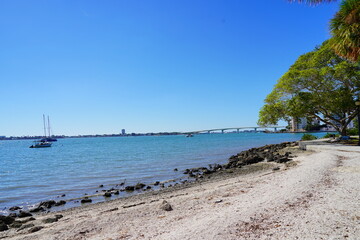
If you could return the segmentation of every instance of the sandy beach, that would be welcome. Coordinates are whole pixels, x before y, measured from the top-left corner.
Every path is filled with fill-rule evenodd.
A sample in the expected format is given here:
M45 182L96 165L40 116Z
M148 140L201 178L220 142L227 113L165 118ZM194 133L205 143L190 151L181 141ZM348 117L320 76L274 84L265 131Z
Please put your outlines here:
M263 162L244 167L243 169L212 177L202 182L155 192L151 192L127 198L70 209L64 211L34 216L37 219L29 222L30 226L21 230L12 228L8 231L0 232L0 239L120 239L288 239L360 239L360 147L333 145L308 146L308 151L295 151L293 160L285 164ZM50 222L56 215L63 215L55 222Z

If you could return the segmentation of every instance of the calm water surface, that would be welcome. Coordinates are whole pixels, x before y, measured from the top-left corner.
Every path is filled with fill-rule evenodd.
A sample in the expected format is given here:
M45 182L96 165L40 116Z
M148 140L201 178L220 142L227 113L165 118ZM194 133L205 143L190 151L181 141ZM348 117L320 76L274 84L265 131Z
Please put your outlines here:
M86 193L94 194L100 184L110 187L125 181L127 186L139 182L149 184L154 182L183 177L182 170L187 168L204 166L215 163L225 164L230 156L243 150L268 144L299 140L303 134L230 133L232 134L208 134L196 135L192 139L184 136L161 136L127 137L87 138L75 138L59 139L51 148L33 149L28 148L33 142L28 140L10 141L0 141L0 211L6 212L8 208L15 205L22 206L28 206L46 200L59 198L60 195L65 194L67 199L81 197ZM178 168L180 172L174 172L173 168Z

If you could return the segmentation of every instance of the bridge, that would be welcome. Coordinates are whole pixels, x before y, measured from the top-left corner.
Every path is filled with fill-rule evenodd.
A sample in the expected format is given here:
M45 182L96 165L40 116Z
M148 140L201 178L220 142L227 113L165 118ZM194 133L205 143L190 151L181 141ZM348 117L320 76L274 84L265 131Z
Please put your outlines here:
M183 132L183 134L192 134L209 133L218 131L222 131L220 132L223 133L226 131L231 130L236 130L238 134L241 131L239 130L250 129L255 131L255 132L259 130L257 129L274 129L275 133L277 130L278 129L283 129L287 127L285 126L273 126L263 127L257 126L255 127L240 127L222 128L213 129L203 130L193 131L187 132Z

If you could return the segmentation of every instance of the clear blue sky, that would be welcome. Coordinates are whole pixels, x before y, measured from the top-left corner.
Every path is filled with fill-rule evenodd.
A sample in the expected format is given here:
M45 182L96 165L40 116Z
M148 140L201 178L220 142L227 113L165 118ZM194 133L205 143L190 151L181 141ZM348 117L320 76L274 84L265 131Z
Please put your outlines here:
M50 115L54 133L67 135L119 133L123 127L128 132L184 131L226 127L251 126L256 125L258 114L264 99L278 79L282 76L300 55L310 51L329 37L329 20L337 10L339 3L323 4L315 7L281 0L240 1L236 0L142 0L135 1L115 0L102 1L85 0L2 0L0 5L0 135L13 136L42 135L42 114Z

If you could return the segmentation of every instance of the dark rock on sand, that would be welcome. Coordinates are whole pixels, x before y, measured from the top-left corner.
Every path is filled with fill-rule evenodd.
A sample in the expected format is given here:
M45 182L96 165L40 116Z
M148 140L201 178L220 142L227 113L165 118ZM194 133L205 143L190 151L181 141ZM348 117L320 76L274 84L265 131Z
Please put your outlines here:
M39 206L41 207L50 208L56 204L57 203L53 200L48 200L50 201L45 201L40 203Z
M114 195L119 195L119 191L118 190L114 192Z
M156 186L160 184L159 180L158 182L157 180L154 184L154 186Z
M173 209L171 205L165 200L161 203L160 208L161 209L165 211L172 211Z
M56 218L45 218L47 219L43 219L42 222L46 224L49 223L53 223L58 221L58 219Z
M17 206L12 206L14 207L10 207L9 210L11 211L15 211L21 209L21 207Z
M31 223L32 224L26 224L21 226L18 230L18 231L28 228L36 226L35 225Z
M13 217L0 215L0 223L3 223L8 225L9 224L13 223L15 220L15 218Z
M4 223L0 223L0 232L3 231L5 231L9 229L7 225Z
M24 218L27 217L32 216L32 214L28 212L24 211L20 211L18 215L16 215L20 218Z
M276 167L271 170L276 171L280 170L280 167Z
M37 212L44 211L46 210L42 207L40 206L36 206L38 207L35 207L31 209L29 209L29 212Z
M174 171L178 171L177 167L176 169L175 167Z
M111 197L113 195L109 192L105 192L103 196L106 197Z
M42 226L38 226L31 228L29 231L29 233L33 233L38 231L42 229L43 228L45 227Z
M10 228L19 228L23 225L22 224L21 222L16 221L9 225Z
M104 187L104 185L99 185L99 189L100 188Z

